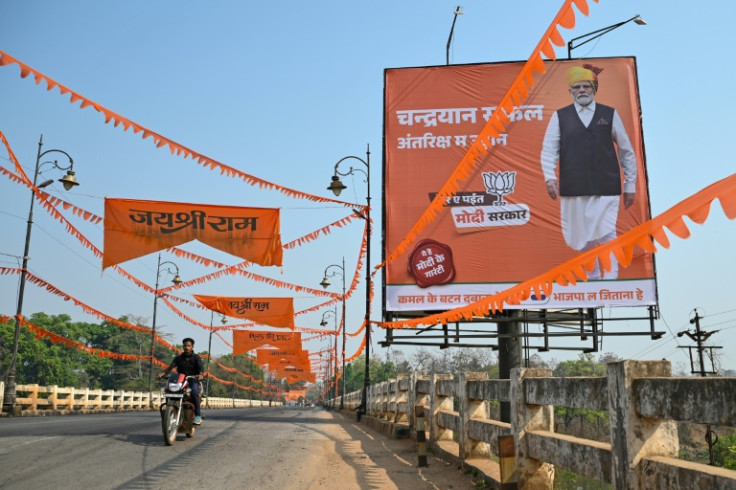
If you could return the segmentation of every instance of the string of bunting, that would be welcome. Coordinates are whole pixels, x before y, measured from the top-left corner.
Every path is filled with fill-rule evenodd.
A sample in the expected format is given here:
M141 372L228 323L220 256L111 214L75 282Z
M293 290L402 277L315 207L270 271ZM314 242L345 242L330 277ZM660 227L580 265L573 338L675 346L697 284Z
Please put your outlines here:
M154 364L165 369L168 366L154 357L138 355L117 353L100 349L90 347L57 334L53 333L27 321L22 316L16 316L21 326L27 327L30 332L35 333L37 341L46 338L53 343L58 344L62 344L67 347L86 352L93 355L103 358L132 361L147 360L152 360Z
M348 363L351 362L357 358L364 352L366 343L366 339L365 336L364 336L362 341L357 350L354 354L344 361Z
M564 46L565 42L557 28L572 29L575 24L574 4L583 15L588 15L588 7L587 0L565 0L559 11L506 93L502 98L475 140L435 197L406 235L386 257L383 263L376 266L373 275L387 264L395 260L406 251L422 230L437 218L444 207L447 199L454 195L465 180L470 177L479 160L493 149L492 138L498 138L511 122L509 114L513 113L513 105L521 105L522 101L528 98L529 92L534 86L534 73L542 74L546 72L542 55L552 60L556 59L553 45Z
M97 256L101 256L101 252L62 215L55 208L61 203L64 209L72 208L74 214L94 223L99 223L102 218L64 201L37 190L36 197L50 214L64 223L66 227L77 239ZM15 157L9 144L3 133L0 130L0 136L14 164L26 180L3 168L0 169L4 174L17 182L32 186ZM348 216L300 238L290 243L299 244L315 239L318 235L328 233L332 226L341 227L352 220L352 216ZM363 258L367 252L367 226L361 244L361 251L353 280L349 292L346 297L350 297L356 288L359 281L359 272L363 264ZM333 296L330 301L301 311L294 314L303 314L311 311L315 311L341 300L340 295L309 288L309 293L321 295ZM176 248L173 252L178 256L191 258L200 263L211 264L216 262ZM149 293L154 291L148 285L116 266L115 269L135 284L146 289ZM161 289L161 293L180 287L184 287L196 283L202 282L208 276L204 276L183 284ZM267 281L275 281L276 287L281 287L287 283L251 274L251 279ZM210 278L217 277L227 271L232 271L232 267L226 267L225 270L213 273ZM194 324L206 327L199 322L195 322L189 319ZM295 290L299 291L301 286L294 285ZM250 263L246 262L242 265L234 266L239 267Z
M718 199L724 213L728 219L736 219L736 174L732 174L685 199L654 218L635 227L611 241L578 255L538 276L532 278L502 292L490 295L469 305L433 315L399 322L384 322L379 325L384 328L403 328L473 319L490 311L495 313L503 310L504 304L517 305L529 298L533 291L538 297L551 295L554 283L564 286L587 280L587 272L593 269L597 259L604 271L611 271L611 252L622 267L628 267L633 259L635 247L639 247L646 252L657 253L657 243L664 248L669 248L670 242L665 229L681 239L690 237L690 231L684 220L685 215L695 224L703 224L707 219L712 201Z
M212 361L218 366L224 370L231 373L236 373L245 378L250 380L255 383L260 384L264 383L264 380L258 379L246 373L241 372L237 368L225 366L216 359L213 358Z
M220 263L222 270L176 285L160 289L159 293L164 294L172 290L197 284L217 278L225 274L234 274L239 273L257 282L265 282L275 287L292 289L298 292L307 292L314 295L331 297L329 304L341 300L340 294L327 292L320 290L291 284L263 276L240 270L240 268L252 265L248 260L230 267ZM96 247L63 216L49 198L53 199L57 203L61 200L36 189L36 197L41 205L56 219L64 223L67 231L78 239L82 245L91 250L97 258L102 256L101 251ZM309 241L323 233L327 233L333 226L342 227L353 219L349 216L299 238L292 243ZM132 282L150 293L154 292L150 286L115 265L114 269ZM171 251L180 257L192 258L199 263L216 263L215 261L172 247ZM99 222L103 218L69 204L63 208L73 207L75 214L93 222ZM3 142L14 165L22 170L4 134L0 130L0 138ZM33 187L29 179L23 174L25 180L0 166L0 171L5 175L16 181L21 180L26 186ZM365 244L363 242L356 274L357 278L364 254ZM302 314L322 307L320 305L295 314ZM350 296L357 285L355 278L350 291Z
M210 373L208 377L219 383L230 386L234 385L238 388L245 391L250 391L255 393L259 393L265 396L276 396L280 393L278 389L273 385L269 385L270 390L266 391L262 388L256 388L248 386L244 386L239 384L234 381L229 381L223 380L214 375Z
M132 324L122 321L101 312L74 297L35 275L31 271L26 271L26 281L46 290L46 291L72 303L87 313L100 319L124 329L133 330L148 334L152 331L150 328ZM158 335L159 334L155 334L155 342L170 350L178 352L177 348ZM20 274L23 269L17 268L0 267L0 275Z
M167 364L149 355L143 355L123 354L90 347L44 329L26 320L21 316L17 316L20 325L26 328L36 336L36 340L48 339L53 343L59 344L103 358L131 361L151 361L163 369L168 368ZM238 388L245 390L259 392L265 395L272 395L278 393L274 386L269 384L270 391L242 386L235 383ZM230 385L234 383L224 381L209 373L209 377L218 382ZM253 377L236 370L238 373L258 383L264 382ZM5 316L0 316L0 321L5 322L9 321L11 317ZM219 363L216 359L211 360L227 371L227 367Z
M256 186L262 189L275 190L291 198L298 199L304 199L315 202L339 204L350 209L358 207L362 210L365 206L327 198L296 190L267 181L222 163L190 149L170 139L116 113L74 91L16 59L0 49L0 67L15 64L19 65L21 78L25 78L31 75L38 86L45 81L48 92L57 87L61 95L70 94L70 103L75 104L81 100L80 108L84 109L90 106L104 115L106 124L113 122L114 127L122 126L124 132L131 128L134 134L141 133L143 140L150 137L157 148L168 147L171 154L194 160L196 163L212 170L218 169L221 174L231 178L236 178L252 186Z

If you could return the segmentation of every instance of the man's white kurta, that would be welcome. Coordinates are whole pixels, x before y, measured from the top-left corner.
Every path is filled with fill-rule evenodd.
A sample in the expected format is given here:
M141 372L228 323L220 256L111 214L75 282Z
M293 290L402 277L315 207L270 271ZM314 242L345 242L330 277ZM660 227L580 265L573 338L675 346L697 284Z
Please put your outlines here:
M590 242L597 241L606 236L615 236L620 196L560 196L562 233L568 246L575 250L581 250ZM619 161L623 170L624 176L623 193L635 193L637 171L635 154L620 117L614 109L612 128L612 137L617 149ZM560 130L557 112L555 112L550 119L543 142L541 160L545 181L552 179L558 180L555 172L559 158L560 142ZM574 103L577 113L585 127L589 126L596 108L595 102L591 102L587 107Z

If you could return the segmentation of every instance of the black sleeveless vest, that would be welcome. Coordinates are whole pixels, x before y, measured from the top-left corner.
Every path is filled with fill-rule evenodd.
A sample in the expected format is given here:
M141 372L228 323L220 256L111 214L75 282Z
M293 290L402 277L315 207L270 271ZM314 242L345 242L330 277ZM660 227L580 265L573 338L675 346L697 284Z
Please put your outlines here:
M560 125L560 153L559 180L561 196L621 195L621 182L620 167L612 139L612 129L614 109L597 103L590 125L586 128L581 121L573 104L557 111Z

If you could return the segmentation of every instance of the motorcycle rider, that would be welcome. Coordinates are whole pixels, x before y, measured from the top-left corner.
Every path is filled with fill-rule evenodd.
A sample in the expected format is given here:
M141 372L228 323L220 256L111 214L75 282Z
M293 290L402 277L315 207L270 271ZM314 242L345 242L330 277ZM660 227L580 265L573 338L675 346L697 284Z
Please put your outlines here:
M204 369L202 360L193 350L195 341L191 338L183 338L183 352L175 357L171 363L164 372L157 375L157 379L160 379L167 375L175 367L177 373L197 377L197 381L191 381L190 385L192 402L194 403L195 417L193 423L197 425L201 424L201 400L200 396L201 390L201 383L198 381L204 378Z

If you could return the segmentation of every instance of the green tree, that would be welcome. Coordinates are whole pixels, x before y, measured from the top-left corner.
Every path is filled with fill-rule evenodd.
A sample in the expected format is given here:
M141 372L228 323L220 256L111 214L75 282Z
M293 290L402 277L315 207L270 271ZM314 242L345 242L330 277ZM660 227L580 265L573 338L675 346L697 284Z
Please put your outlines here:
M714 450L714 457L716 464L725 468L733 470L736 470L736 434L731 434L719 438L718 443L713 446Z
M21 328L18 346L18 357L16 363L16 383L21 384L32 384L98 388L104 388L104 377L112 365L112 361L78 349L73 346L53 342L48 338L39 339L26 328ZM30 316L29 321L39 327L85 346L99 348L97 343L104 334L100 330L98 325L80 322L72 322L68 315L47 315L43 313L35 313ZM2 325L1 334L4 346L11 347L14 334L14 320ZM9 349L3 359L3 371L7 370L13 351Z
M562 418L565 430L568 434L573 428L572 423L577 419L578 425L575 435L579 437L588 437L594 439L607 439L608 435L607 424L608 419L606 412L600 411L562 407L555 407L555 414ZM599 377L606 375L606 366L596 361L591 353L581 353L578 360L559 362L553 372L553 377ZM586 433L586 427L593 427L593 434Z

